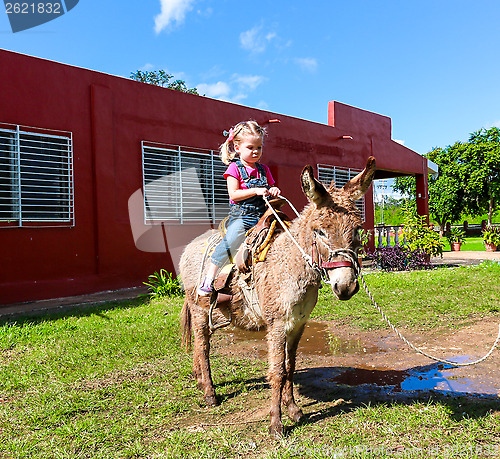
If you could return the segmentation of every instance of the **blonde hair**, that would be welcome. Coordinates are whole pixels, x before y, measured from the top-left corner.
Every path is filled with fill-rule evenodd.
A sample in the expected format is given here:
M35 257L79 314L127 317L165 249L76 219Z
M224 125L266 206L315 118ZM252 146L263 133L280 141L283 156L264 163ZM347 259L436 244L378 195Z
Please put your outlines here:
M252 136L259 137L263 139L266 134L266 130L254 121L244 121L246 122L241 122L236 125L229 131L227 140L220 146L220 158L224 164L229 165L236 155L236 152L234 147L234 143L240 143L242 136Z

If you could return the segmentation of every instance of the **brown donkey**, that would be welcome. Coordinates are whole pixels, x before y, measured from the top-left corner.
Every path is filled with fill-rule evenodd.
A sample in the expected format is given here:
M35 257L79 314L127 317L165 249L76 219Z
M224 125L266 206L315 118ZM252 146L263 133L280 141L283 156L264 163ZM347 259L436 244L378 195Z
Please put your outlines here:
M270 433L276 436L282 436L281 403L287 407L290 418L298 423L303 417L303 413L295 402L293 394L293 380L297 347L307 321L316 303L322 278L328 282L339 299L348 300L359 290L357 275L359 269L355 252L360 245L358 235L362 222L354 201L363 196L371 184L375 169L375 158L369 157L365 170L339 189L331 186L328 190L314 178L311 166L306 166L301 175L302 188L310 203L292 223L288 233L284 232L277 236L270 248L265 261L257 263L254 268L254 282L256 302L246 301L237 276L231 282L232 300L220 305L214 310L213 319L217 322L230 320L235 327L251 330L266 329L268 346L268 380L271 388ZM191 344L191 332L194 336L193 357L193 368L195 377L207 404L215 406L216 400L209 360L211 330L209 326L209 299L196 297L196 288L200 275L204 249L209 232L192 241L186 248L181 258L180 272L186 293L182 315L183 339L185 345Z

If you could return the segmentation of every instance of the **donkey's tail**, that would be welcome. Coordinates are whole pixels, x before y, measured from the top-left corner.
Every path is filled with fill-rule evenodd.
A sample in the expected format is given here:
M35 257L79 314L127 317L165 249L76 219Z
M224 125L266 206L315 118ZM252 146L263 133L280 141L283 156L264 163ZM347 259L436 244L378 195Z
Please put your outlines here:
M187 294L183 306L181 313L181 333L182 331L181 345L187 350L191 350L192 330L192 321L191 312L187 298Z

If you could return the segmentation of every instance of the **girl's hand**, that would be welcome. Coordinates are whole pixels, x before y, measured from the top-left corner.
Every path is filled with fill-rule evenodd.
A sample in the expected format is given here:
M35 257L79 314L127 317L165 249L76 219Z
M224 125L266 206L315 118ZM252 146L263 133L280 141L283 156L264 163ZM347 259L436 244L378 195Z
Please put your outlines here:
M280 195L281 193L280 189L277 187L271 187L268 191L268 193L274 197L276 197Z
M269 190L266 188L260 187L256 187L258 188L253 188L254 191L257 196L266 196L269 194Z

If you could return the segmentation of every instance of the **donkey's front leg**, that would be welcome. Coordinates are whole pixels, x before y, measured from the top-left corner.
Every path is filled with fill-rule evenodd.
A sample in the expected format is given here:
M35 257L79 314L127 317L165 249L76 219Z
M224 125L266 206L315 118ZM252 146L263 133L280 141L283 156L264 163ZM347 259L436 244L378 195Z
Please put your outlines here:
M298 344L302 335L305 325L302 325L298 330L288 335L286 345L285 367L286 371L286 378L283 390L283 402L287 408L290 419L298 423L304 416L302 411L296 404L293 393L293 378L295 370L296 355Z
M267 336L268 342L268 359L269 363L268 380L271 387L270 429L269 430L270 434L276 437L281 437L283 434L283 424L281 418L281 410L282 392L285 381L285 356L286 336L283 324L279 323L274 323L270 328Z

